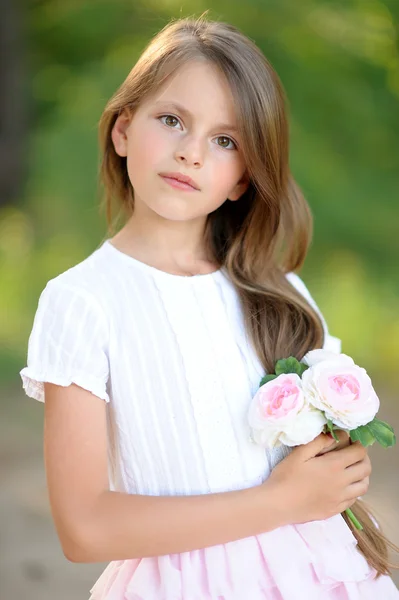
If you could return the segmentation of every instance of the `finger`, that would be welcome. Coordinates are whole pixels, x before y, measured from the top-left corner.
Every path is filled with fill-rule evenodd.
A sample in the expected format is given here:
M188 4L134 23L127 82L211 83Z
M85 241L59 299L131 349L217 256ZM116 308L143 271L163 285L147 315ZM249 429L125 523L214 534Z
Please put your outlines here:
M346 468L346 470L349 470L359 464L367 465L371 473L372 466L370 458L368 454L368 452L366 452L365 456L359 461L356 463L354 463Z
M341 462L342 466L346 468L364 459L367 454L367 450L360 442L356 441L356 442L352 444L347 447L337 451L336 455L337 459Z
M329 436L325 434L320 434L312 441L307 444L301 445L296 447L290 455L298 455L302 461L306 461L310 459L315 457L324 450L330 448L335 447L337 442Z
M340 436L341 438L333 447L324 449L320 454L322 454L333 451L337 451L347 447L351 444L350 438L346 437L347 438L343 439L342 440L343 436Z
M369 477L371 473L371 465L370 460L365 459L345 469L345 476L348 484L354 483L362 480L366 477Z
M337 436L339 440L339 442L347 442L350 438L349 433L343 430L336 430L335 433Z
M369 477L366 477L360 481L359 481L348 486L346 490L345 499L349 501L357 501L355 500L367 493L369 486Z
M349 435L346 431L342 430L335 430L335 434L338 439L339 440L335 440L335 444L331 444L331 445L323 448L317 455L320 456L331 451L338 450L345 447L349 445L350 441ZM325 434L331 439L332 435L330 433Z
M340 504L338 508L339 513L342 513L349 508L356 502L357 498L353 498L353 499L345 501Z
M346 431L340 430L336 432L337 436L339 439L339 441L336 447L336 450L340 450L350 445L351 440L349 435Z

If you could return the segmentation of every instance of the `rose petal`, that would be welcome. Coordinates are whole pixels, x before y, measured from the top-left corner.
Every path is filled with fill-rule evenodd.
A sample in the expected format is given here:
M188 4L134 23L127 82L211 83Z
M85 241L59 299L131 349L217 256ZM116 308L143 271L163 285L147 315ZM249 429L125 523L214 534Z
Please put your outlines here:
M354 429L360 425L365 425L373 419L379 408L379 400L373 388L371 380L364 368L354 364L353 360L345 355L341 355L345 359L340 362L330 359L316 363L304 372L302 379L303 390L309 402L315 407L325 412L328 419L332 420L334 424L345 429Z

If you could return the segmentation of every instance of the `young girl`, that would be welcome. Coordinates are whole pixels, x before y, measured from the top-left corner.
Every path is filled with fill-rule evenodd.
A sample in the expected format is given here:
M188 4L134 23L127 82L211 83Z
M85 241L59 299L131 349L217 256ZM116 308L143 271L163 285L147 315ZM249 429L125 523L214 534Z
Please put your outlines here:
M367 600L399 598L388 571L385 539L357 498L367 491L371 466L365 449L358 443L327 453L335 443L325 435L292 451L266 451L250 441L247 419L248 406L265 371L273 371L276 359L292 355L300 360L309 349L324 347L339 351L339 341L328 333L326 324L297 271L304 262L311 235L310 211L288 169L288 133L283 93L278 77L255 44L230 25L201 18L176 20L154 38L106 107L100 123L103 154L102 175L106 187L109 219L113 200L119 203L127 217L122 229L79 264L51 280L42 293L29 342L28 366L20 372L27 395L45 401L45 461L52 512L64 554L73 562L112 561L91 591L91 600ZM340 513L351 505L366 529L355 536Z

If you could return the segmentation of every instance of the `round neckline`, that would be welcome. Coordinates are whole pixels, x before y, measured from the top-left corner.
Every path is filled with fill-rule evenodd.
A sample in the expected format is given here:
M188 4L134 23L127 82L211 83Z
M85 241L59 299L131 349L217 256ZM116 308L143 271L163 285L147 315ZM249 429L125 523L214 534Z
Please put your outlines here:
M153 266L143 262L124 252L115 247L109 239L104 241L103 246L112 252L116 256L118 256L126 262L136 266L142 270L159 276L173 280L197 280L215 277L222 273L222 267L212 272L192 275L180 275L167 272L159 269Z

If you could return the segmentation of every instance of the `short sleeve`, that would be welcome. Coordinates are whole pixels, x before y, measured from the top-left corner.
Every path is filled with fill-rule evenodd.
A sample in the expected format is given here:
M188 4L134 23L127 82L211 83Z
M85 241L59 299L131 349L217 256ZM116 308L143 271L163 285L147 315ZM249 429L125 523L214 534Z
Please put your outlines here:
M340 338L330 335L326 320L302 279L294 272L289 272L286 276L290 283L302 294L317 313L322 321L325 337L323 349L337 353L341 353L342 342Z
M56 278L48 282L40 297L28 344L27 366L20 371L23 387L27 395L39 401L44 401L44 381L67 387L73 383L89 391L108 402L107 384L109 377L108 344L109 328L106 316L96 298L88 291L60 282Z

